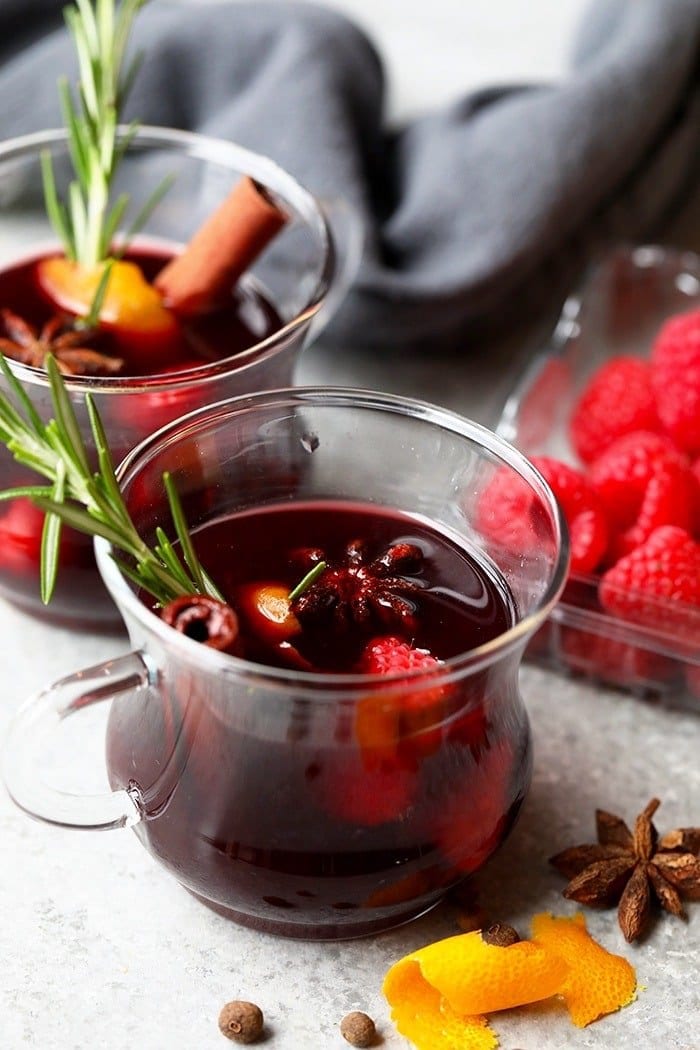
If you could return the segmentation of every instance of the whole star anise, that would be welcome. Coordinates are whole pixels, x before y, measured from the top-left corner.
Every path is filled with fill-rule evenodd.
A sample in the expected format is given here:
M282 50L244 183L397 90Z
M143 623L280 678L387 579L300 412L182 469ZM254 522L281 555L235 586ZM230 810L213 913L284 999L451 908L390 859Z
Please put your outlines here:
M294 614L302 624L310 626L321 625L344 629L354 624L358 626L402 627L411 635L416 629L416 603L409 597L420 593L422 587L418 580L407 578L420 570L425 559L419 546L407 543L397 543L390 546L378 557L371 559L365 541L355 540L346 545L340 564L329 564L321 576L293 601L291 607ZM323 551L316 548L298 552L296 560L303 568L327 559Z
M618 920L625 938L630 942L640 937L647 927L651 912L652 892L664 910L678 917L686 917L681 898L700 901L700 828L682 828L672 831L660 838L651 818L659 807L660 800L653 798L637 818L632 832L621 818L603 810L596 810L596 819L598 843L571 847L550 858L550 863L570 881L564 890L563 895L584 905L606 907L618 904Z
M94 376L115 374L121 371L123 364L122 360L97 351L86 345L95 336L95 332L74 327L68 319L56 314L49 319L39 331L25 319L8 309L1 309L0 314L3 335L0 335L0 351L6 356L27 365L38 368L44 367L47 354L52 354L61 372L68 375Z

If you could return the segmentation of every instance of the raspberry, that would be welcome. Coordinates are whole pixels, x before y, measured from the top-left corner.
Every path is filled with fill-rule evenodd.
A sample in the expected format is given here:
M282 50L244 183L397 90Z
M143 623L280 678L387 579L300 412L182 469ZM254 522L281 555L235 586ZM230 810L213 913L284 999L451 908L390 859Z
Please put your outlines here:
M477 762L465 764L456 783L450 784L435 824L435 832L439 848L448 864L465 876L479 868L496 848L505 835L520 801L517 795L516 771L518 761L510 741L499 740L483 753Z
M504 468L496 471L492 479L479 497L477 512L477 525L483 534L504 547L524 552L531 551L537 542L536 523L532 519L531 512L533 497L531 487L519 476L508 469Z
M17 573L35 577L40 562L44 515L27 497L13 499L8 509L0 518L0 563L5 568ZM80 534L64 528L61 535L60 548L60 561L63 566L83 564L90 561L92 546L91 541Z
M676 677L676 662L670 658L656 652L642 644L638 646L626 641L576 627L562 626L559 641L559 653L570 671L599 679L605 683L628 689L646 692L650 690L655 691Z
M625 619L659 630L673 633L678 639L700 643L700 545L683 529L673 526L665 526L655 530L645 543L623 558L602 577L599 590L601 605L608 611Z
M583 462L590 463L615 440L625 434L641 430L657 431L661 428L651 384L651 370L647 362L633 357L620 356L612 358L595 372L575 404L570 420L570 439L575 450Z
M664 324L658 334L652 349L651 364L651 380L659 417L664 427L678 447L692 455L700 454L700 309L673 317Z
M576 469L558 460L548 457L534 457L532 461L546 479L559 503L568 525L571 551L571 571L583 574L593 572L601 562L606 552L608 540L608 526L604 510L595 492L585 477Z
M559 503L569 529L571 545L571 572L591 573L601 562L607 546L608 529L603 508L585 477L575 468L551 457L533 457L532 461L546 479ZM522 478L505 471L498 471L478 502L478 525L486 535L522 553L530 551L538 544L538 512L540 506L532 490Z
M613 560L620 558L644 542L657 527L672 525L692 531L697 514L698 504L697 484L684 457L665 436L649 432L638 432L620 437L591 465L589 476L591 484L607 513L613 533L610 545L610 553Z
M358 705L357 724L357 735L369 763L376 761L376 757L398 754L410 761L434 753L441 745L443 737L443 724L448 713L445 702L451 691L445 685L426 686L424 677L413 683L408 677L405 691L372 695ZM386 676L409 675L418 671L433 674L441 667L441 662L426 650L413 647L397 636L383 636L367 643L357 667L363 673Z
M387 762L376 768L368 769L360 756L341 757L330 766L325 766L315 773L312 786L322 808L336 819L370 827L400 819L411 807L416 784L415 773L396 762Z
M186 369L201 366L202 360L190 359L160 368L155 375L143 377L143 389L131 396L117 400L114 411L115 420L120 426L120 435L125 447L117 450L115 454L118 458L126 454L136 438L140 441L145 434L149 434L201 406L203 400L197 384L192 381L183 380L182 385L158 386L166 377L184 375Z
M384 675L396 675L418 671L434 671L441 666L439 661L425 649L414 648L397 636L384 636L370 641L364 649L360 662L359 668L362 673Z
M2 563L9 568L34 574L39 563L42 533L44 522L44 514L27 498L22 497L13 501L0 520L0 535L2 539L1 553Z

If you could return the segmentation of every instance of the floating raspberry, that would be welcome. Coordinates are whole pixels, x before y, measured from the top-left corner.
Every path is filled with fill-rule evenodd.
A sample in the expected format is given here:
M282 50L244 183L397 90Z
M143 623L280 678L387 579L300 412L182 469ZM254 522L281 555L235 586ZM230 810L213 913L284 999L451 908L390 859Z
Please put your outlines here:
M428 677L406 678L406 690L387 692L378 691L359 702L356 720L356 732L365 756L365 764L373 765L377 757L399 755L409 758L416 758L433 753L441 746L446 709L445 703L451 691L440 682L430 682L442 664L428 650L415 648L396 636L384 636L370 641L364 649L357 668L362 673L385 676L410 676L417 672L424 672Z
M659 417L664 427L679 447L691 455L700 455L700 309L673 317L664 324L658 334L652 350L651 363L651 380Z
M605 511L593 488L579 471L565 463L550 457L534 457L532 461L546 479L559 503L567 522L570 536L571 558L571 572L591 573L599 566L606 552L608 541L608 526Z
M501 842L518 806L513 783L513 772L517 759L508 740L500 739L482 752L475 764L464 765L456 787L450 790L435 824L435 836L442 855L451 868L465 875L479 869Z
M674 525L692 532L697 515L698 490L696 481L685 458L665 436L643 431L623 436L613 443L591 466L589 475L591 484L606 511L613 533L610 544L611 559L615 561L646 541L655 529L665 525Z
M661 429L651 382L651 371L648 363L638 358L620 356L612 358L595 372L576 403L570 421L570 436L573 447L583 462L590 463L619 437L630 432L642 430L656 431Z
M18 498L9 505L9 509L3 508L5 512L0 519L0 537L2 537L2 546L0 554L3 565L16 570L34 573L39 562L41 541L45 515L27 498Z
M39 563L45 514L35 506L29 498L19 497L4 505L0 510L0 565L14 573L32 578L36 577ZM61 536L60 547L60 559L63 566L78 564L89 562L91 553L91 544L82 536L74 532L64 529Z
M387 760L375 768L368 768L361 755L342 756L334 763L312 771L312 788L321 807L335 819L368 827L373 827L401 819L409 810L413 802L416 784L416 773L396 760Z
M646 542L621 560L602 577L599 590L601 603L606 610L623 618L657 629L673 633L678 639L700 642L700 545L682 528L667 526L655 530Z
M360 669L364 674L395 675L420 671L434 671L440 667L440 662L425 649L414 648L396 636L385 636L373 640L365 647L360 663Z

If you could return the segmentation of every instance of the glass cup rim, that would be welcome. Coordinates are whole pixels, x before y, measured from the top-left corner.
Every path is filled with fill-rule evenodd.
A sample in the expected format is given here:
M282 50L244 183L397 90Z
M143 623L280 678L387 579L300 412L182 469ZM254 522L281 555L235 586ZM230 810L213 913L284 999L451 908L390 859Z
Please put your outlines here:
M567 578L569 562L569 538L565 520L554 493L540 472L517 448L487 428L455 412L421 400L352 387L334 386L299 386L241 395L200 407L154 432L133 448L116 469L120 483L157 450L201 422L229 418L239 413L283 406L298 407L311 403L370 409L413 418L465 438L484 448L495 460L515 470L539 496L549 511L558 553L546 590L535 607L525 616L495 638L445 661L439 672L431 675L431 687L437 681L447 684L488 665L522 643L544 621L559 598ZM401 673L393 683L391 676L356 674L335 674L268 667L209 648L172 629L144 605L118 568L110 553L110 543L97 536L94 542L96 560L102 579L119 609L135 619L147 634L156 636L165 647L175 647L188 662L196 661L203 671L239 677L292 690L297 697L306 688L315 694L325 691L334 701L342 698L344 689L351 697L381 685L381 691L405 689L409 678L421 683L422 672Z
M134 133L127 125L118 125L117 135L130 134L134 143L179 146L195 158L236 165L242 173L254 169L256 179L280 194L283 200L292 194L304 208L303 218L316 228L325 254L317 281L307 297L306 305L292 318L265 338L240 353L176 372L142 376L64 377L68 391L97 391L101 394L128 394L170 392L194 383L216 382L224 375L240 371L247 365L259 362L282 348L297 329L311 321L320 310L332 284L336 261L332 230L318 199L285 169L270 158L233 142L194 132L154 125L140 125ZM66 145L69 132L64 128L54 128L13 137L0 142L0 164L54 145ZM23 383L46 387L48 383L45 371L13 360L9 364Z

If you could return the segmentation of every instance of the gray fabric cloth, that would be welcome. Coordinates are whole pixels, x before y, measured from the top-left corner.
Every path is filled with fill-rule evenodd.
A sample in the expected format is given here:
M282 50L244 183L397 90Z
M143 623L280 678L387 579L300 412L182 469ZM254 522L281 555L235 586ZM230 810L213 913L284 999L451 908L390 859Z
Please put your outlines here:
M700 0L596 0L585 15L573 54L570 75L558 84L505 87L471 94L398 129L387 128L383 115L384 82L380 58L367 38L345 18L318 5L253 2L207 5L154 0L139 14L137 38L148 54L129 106L144 122L193 129L234 140L273 157L318 195L345 197L357 210L367 235L363 261L348 298L326 334L330 340L386 350L417 345L433 351L456 347L466 350L484 327L512 324L545 311L564 292L578 269L606 243L659 236L669 218L700 187ZM0 136L60 125L55 85L57 74L74 70L72 47L60 25L60 4L47 0L0 0Z

